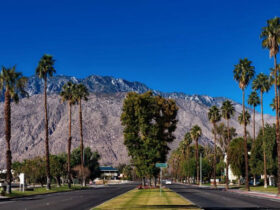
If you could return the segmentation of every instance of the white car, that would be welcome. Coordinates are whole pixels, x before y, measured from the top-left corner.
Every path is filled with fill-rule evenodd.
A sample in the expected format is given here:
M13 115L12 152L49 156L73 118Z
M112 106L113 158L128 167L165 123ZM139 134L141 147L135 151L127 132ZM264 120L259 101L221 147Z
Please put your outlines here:
M166 180L165 184L169 184L168 185L172 184L171 180Z

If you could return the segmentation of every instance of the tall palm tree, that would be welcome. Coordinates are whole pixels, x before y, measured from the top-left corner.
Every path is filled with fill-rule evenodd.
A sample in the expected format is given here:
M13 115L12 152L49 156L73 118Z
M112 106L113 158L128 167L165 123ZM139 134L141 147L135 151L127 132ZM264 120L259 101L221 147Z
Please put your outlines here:
M235 109L231 101L227 100L225 101L224 101L221 108L222 116L227 122L227 139L228 137L226 148L226 154L228 150L228 148L229 144L231 140L230 136L230 132L229 121L234 114L235 113ZM228 154L227 154L226 155L226 189L230 188L229 187L228 178L229 177L228 172L229 163Z
M72 137L71 133L72 115L72 105L76 104L77 102L77 100L74 94L75 84L71 82L65 83L60 94L62 101L68 103L69 120L68 141L68 146L67 151L68 153L67 158L67 162L68 180L68 187L71 188L71 167L70 163L71 157L71 143Z
M269 20L267 20L267 24L266 26L262 28L262 31L260 36L262 39L262 44L263 48L267 48L269 51L270 57L274 57L274 69L276 70L277 68L277 53L279 52L280 36L280 17L276 17ZM276 136L277 146L278 166L278 177L280 177L280 144L279 123L279 113L278 115L279 108L277 92L277 80L278 75L277 71L275 71L274 77L275 81L274 86L275 84L275 88L276 114ZM280 194L280 179L278 179L278 184L277 182L278 188L278 194Z
M236 66L235 64L234 73L234 78L238 83L243 95L242 100L242 105L243 121L245 121L245 90L248 85L249 85L250 81L254 76L255 72L254 67L250 64L253 63L246 58L244 59L240 59L239 63ZM249 182L248 162L247 140L246 123L244 123L244 144L245 162L245 166L246 186L246 190L250 191Z
M271 86L270 85L270 80L269 76L266 75L262 73L260 73L255 79L253 82L252 88L256 91L260 90L261 100L261 109L262 127L262 133L264 137L264 126L263 109L263 93L268 92ZM263 139L263 149L264 167L264 188L267 188L267 177L266 156L266 152L265 148L266 148L265 142Z
M48 122L48 118L47 99L47 79L48 77L52 77L53 75L56 71L54 67L54 65L55 61L51 55L46 54L42 56L42 58L40 60L36 69L36 75L40 78L44 80L44 100L45 120L45 145L46 165L47 185L46 187L48 191L49 190L51 189L50 163L49 156L49 141Z
M11 68L8 68L2 67L2 70L0 74L0 90L4 91L5 92L4 97L5 95L4 107L5 131L6 147L7 145L6 152L6 165L7 173L6 178L7 186L6 190L9 195L11 192L11 184L12 180L11 167L12 157L10 145L11 139L11 103L12 99L15 103L18 103L19 99L19 97L18 92L22 95L28 95L24 90L25 83L27 82L27 78L22 76L22 73L18 72L16 72L16 68L15 66Z
M197 171L196 176L197 174L196 182L198 185L199 181L199 171L198 156L198 140L201 136L202 135L202 131L200 127L197 125L195 125L191 128L190 133L192 138L195 142L196 148L196 173Z
M187 148L187 152L188 166L188 170L187 181L189 185L190 181L189 183L190 176L190 172L189 165L190 161L189 163L190 155L190 146L192 142L192 138L190 132L187 132L184 137L184 141Z
M260 99L256 91L252 91L250 95L249 94L248 103L251 106L253 106L253 139L255 142L255 111L256 105L257 107L260 103Z
M84 164L83 155L84 151L83 140L83 132L82 115L82 100L87 101L88 99L89 94L88 90L85 85L81 84L77 84L74 89L74 91L75 97L79 105L79 113L80 131L80 142L81 166L82 178L83 176L82 184L83 186L87 185L85 183L84 170Z
M217 132L216 123L219 122L221 120L221 116L220 111L216 106L212 106L209 110L208 114L208 118L209 120L213 125L214 141L214 187L217 187L216 182L216 130Z

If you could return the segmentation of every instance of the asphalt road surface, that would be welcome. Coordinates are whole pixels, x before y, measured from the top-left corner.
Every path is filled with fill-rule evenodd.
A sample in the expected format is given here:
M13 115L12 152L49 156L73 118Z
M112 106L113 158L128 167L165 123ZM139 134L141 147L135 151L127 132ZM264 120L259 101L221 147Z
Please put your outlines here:
M104 187L97 188L93 188L85 190L66 192L33 196L22 198L18 198L7 201L0 201L0 209L3 210L19 210L17 209L24 210L50 210L48 209L55 210L60 210L65 209L69 210L73 209L78 210L89 209L98 205L121 194L126 192L136 187L136 184L121 184L119 185L112 185Z
M170 185L166 186L189 200L195 204L199 207L203 209L213 209L217 210L222 209L276 209L280 210L280 202L262 198L257 198L232 192L227 192L223 190L219 189L201 188L195 186L191 186L178 184L174 184Z

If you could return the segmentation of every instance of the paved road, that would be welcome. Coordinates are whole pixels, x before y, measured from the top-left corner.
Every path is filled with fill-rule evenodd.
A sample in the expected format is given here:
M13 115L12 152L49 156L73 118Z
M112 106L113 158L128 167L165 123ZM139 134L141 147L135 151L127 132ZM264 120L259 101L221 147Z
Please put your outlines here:
M200 188L195 186L191 186L178 184L174 184L167 187L174 191L178 193L200 207L204 209L239 209L276 209L280 210L280 202L267 199L250 197L246 195L243 195L231 192L227 192L223 190L219 190L206 188Z
M50 210L48 209L56 210L69 209L69 210L73 209L78 210L89 209L102 203L112 198L128 191L136 187L136 184L123 184L119 185L113 185L106 187L94 188L85 190L68 192L59 193L44 195L40 195L29 197L13 199L9 201L0 201L0 210L16 210L18 209L23 210L32 210L36 209L43 210Z

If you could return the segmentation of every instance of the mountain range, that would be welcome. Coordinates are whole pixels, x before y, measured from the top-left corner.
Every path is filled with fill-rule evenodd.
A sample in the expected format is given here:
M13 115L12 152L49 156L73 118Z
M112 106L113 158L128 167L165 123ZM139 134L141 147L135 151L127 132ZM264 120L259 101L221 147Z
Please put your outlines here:
M108 76L98 76L94 75L81 79L68 76L59 75L48 79L48 87L47 85L49 116L50 152L54 154L66 152L67 140L67 129L68 123L67 106L61 102L59 95L63 85L69 81L86 85L90 92L90 96L88 101L83 103L84 129L84 138L85 146L89 146L93 150L97 150L101 155L101 164L117 166L120 163L128 163L129 159L126 149L123 144L122 125L121 127L120 117L122 109L122 104L127 92L135 91L141 93L151 90L155 94L168 98L173 98L179 107L177 128L175 133L176 139L170 146L171 150L177 147L184 135L193 125L198 124L202 129L203 135L199 142L201 144L213 144L212 127L208 120L207 114L209 108L213 105L220 107L227 98L223 97L214 97L203 95L190 95L183 93L167 93L151 89L142 83L138 82L132 82ZM11 144L13 160L21 160L44 155L44 140L43 89L43 81L35 76L30 76L25 89L29 94L29 98L22 98L18 104L12 104L12 135ZM5 166L5 147L3 102L0 102L0 129L0 168ZM79 147L78 111L77 107L73 107L73 139L72 148ZM236 128L239 135L242 135L242 130L237 120L237 116L241 113L243 107L239 103L232 101L236 109L236 113L233 119L230 121L230 125ZM261 117L260 113L256 113L256 125L257 131L261 124ZM274 117L269 115L264 115L265 123L274 123ZM249 133L252 133L252 122L248 127ZM250 113L253 110L248 109Z

